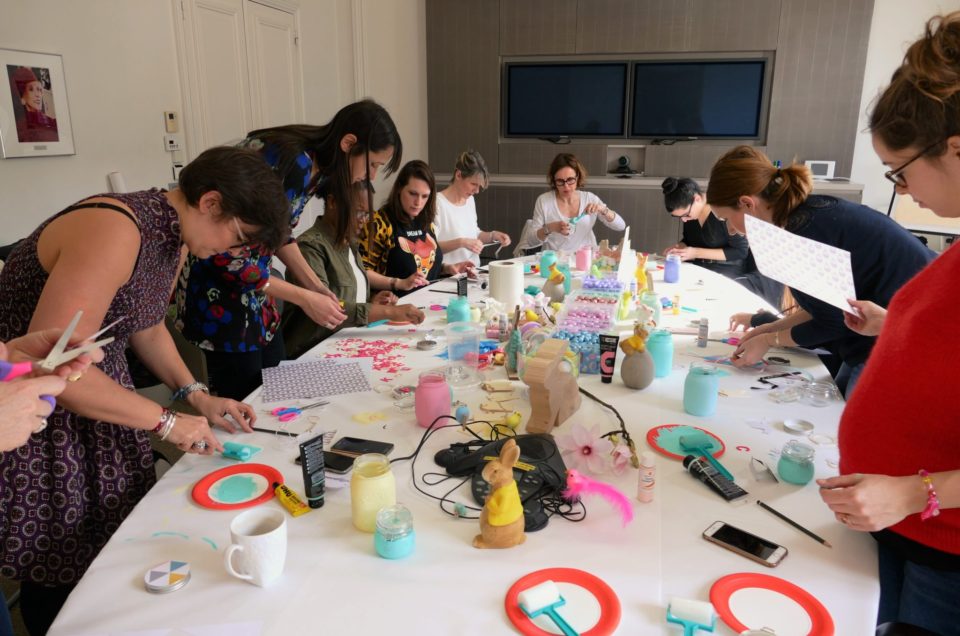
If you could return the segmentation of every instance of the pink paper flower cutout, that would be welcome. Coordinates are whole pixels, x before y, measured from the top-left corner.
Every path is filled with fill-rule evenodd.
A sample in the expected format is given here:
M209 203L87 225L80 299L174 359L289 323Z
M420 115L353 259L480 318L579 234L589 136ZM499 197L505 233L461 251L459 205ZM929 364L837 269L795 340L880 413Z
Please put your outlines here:
M598 474L606 472L613 446L609 440L601 437L603 431L598 425L589 430L579 424L573 424L570 434L558 436L557 442L567 466L583 472Z

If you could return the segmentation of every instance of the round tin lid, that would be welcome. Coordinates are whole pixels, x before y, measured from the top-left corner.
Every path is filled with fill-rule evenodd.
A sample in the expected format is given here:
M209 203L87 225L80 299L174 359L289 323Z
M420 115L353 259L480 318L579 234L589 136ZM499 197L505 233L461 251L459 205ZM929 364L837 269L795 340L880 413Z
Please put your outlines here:
M161 594L175 591L186 585L191 577L190 568L188 562L175 561L171 560L151 567L144 576L145 587L148 592Z

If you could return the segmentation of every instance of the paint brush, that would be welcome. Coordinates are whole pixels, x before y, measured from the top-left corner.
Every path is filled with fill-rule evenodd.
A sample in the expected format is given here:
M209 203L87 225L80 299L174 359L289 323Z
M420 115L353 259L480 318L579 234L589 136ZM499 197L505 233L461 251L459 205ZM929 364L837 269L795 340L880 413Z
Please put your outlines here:
M826 540L781 513L758 499L757 503L761 507L810 537L829 548L833 546Z

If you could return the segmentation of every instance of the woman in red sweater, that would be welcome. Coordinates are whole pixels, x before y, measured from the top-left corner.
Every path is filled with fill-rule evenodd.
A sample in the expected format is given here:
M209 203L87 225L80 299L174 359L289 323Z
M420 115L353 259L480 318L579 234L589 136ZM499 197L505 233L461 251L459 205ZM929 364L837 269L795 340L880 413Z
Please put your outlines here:
M953 246L901 288L891 301L882 331L839 426L840 476L819 481L822 497L840 522L855 530L872 532L878 543L881 593L878 623L905 622L942 634L960 634L960 413L955 392L956 362L960 354L960 341L955 332L960 305L956 284L960 271L960 250ZM869 117L875 151L890 169L886 174L900 195L908 195L941 217L960 217L960 11L930 20L923 38L913 44ZM885 312L872 303L863 305L864 319L848 319L846 324L865 333L876 332Z

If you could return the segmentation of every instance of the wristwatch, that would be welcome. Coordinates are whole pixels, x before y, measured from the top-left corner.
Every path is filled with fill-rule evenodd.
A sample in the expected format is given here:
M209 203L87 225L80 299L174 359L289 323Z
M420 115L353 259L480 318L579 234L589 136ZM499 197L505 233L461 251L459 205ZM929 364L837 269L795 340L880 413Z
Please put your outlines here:
M392 292L396 292L397 288L396 290L397 278L395 277L391 277L390 287L390 291Z
M551 231L548 225L544 225L543 228L545 230L545 234L544 237L545 238L550 235Z

